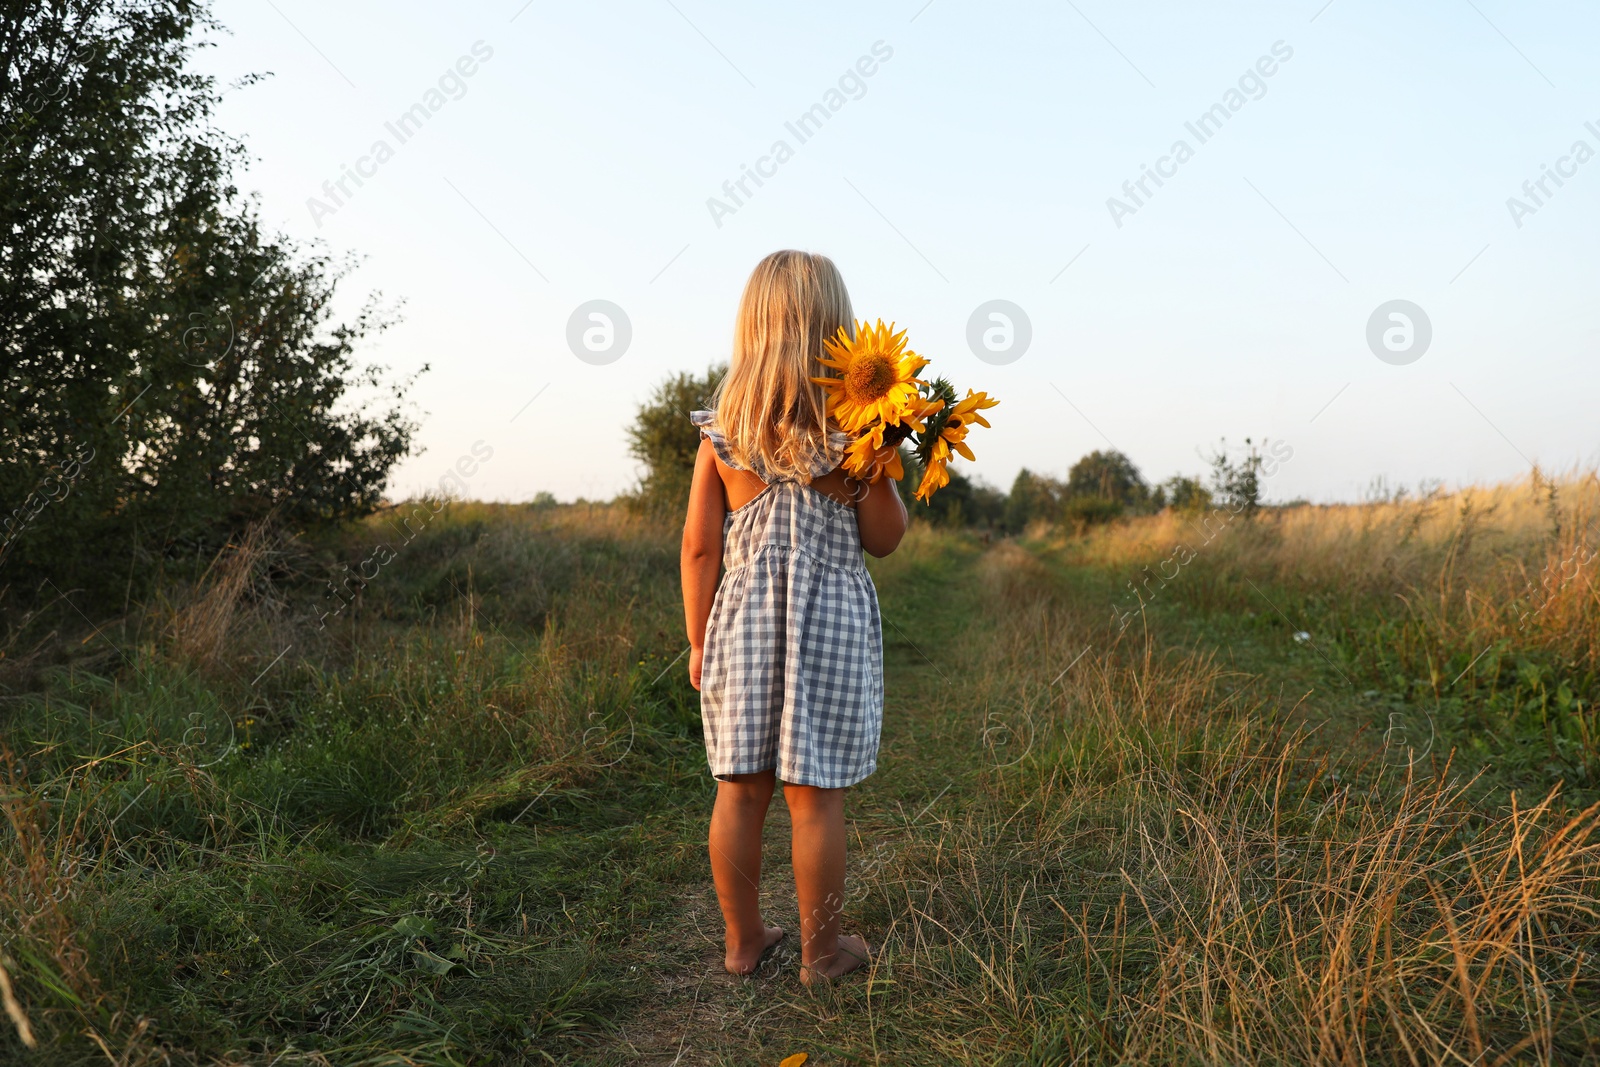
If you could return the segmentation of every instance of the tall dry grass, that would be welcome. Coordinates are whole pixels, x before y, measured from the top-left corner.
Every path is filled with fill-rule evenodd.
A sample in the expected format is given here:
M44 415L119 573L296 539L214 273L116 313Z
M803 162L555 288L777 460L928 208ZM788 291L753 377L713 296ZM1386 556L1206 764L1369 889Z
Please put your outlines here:
M1268 509L1249 521L1220 512L1200 516L1166 513L1092 531L1082 539L1042 537L1034 545L1056 563L1113 574L1118 584L1099 606L1103 619L1150 625L1166 617L1225 623L1237 635L1243 622L1258 615L1256 645L1286 644L1292 632L1354 687L1422 709L1448 739L1479 762L1491 759L1526 790L1560 780L1587 790L1600 788L1600 482L1593 471L1552 479L1536 472L1515 483L1358 504Z
M926 1019L931 1035L917 1062L1228 1064L1555 1064L1591 1061L1600 1036L1600 807L1571 811L1555 793L1485 810L1446 759L1436 773L1320 742L1258 680L1226 668L1211 651L1159 643L1145 630L1109 637L1102 617L1032 553L1006 544L989 551L980 565L983 601L1003 606L952 666L970 720L1006 724L1008 748L989 747L982 801L920 832L867 877L871 919L888 931L879 1017ZM1305 543L1322 538L1311 513L1291 520L1283 541Z
M275 535L266 522L258 522L218 553L174 615L172 623L171 650L179 656L202 665L212 665L226 648L242 611L249 609L244 598L257 584L257 577Z
M1397 599L1434 649L1480 648L1495 641L1552 651L1594 667L1600 652L1600 477L1593 470L1552 479L1536 471L1516 482L1351 505L1304 506L1265 510L1249 521L1223 511L1199 515L1173 512L1095 530L1082 540L1056 543L1075 560L1123 573L1152 602L1169 595L1204 609L1228 609L1247 602L1248 589L1225 592L1217 579L1244 573L1281 587L1325 594L1338 603L1360 606ZM1181 544L1195 553L1170 581L1159 566Z
M74 810L62 799L30 786L20 771L23 763L7 745L0 741L0 765L5 769L0 805L8 832L0 836L0 1003L23 1048L35 1049L64 1022L85 1037L116 1067L136 1067L165 1058L148 1040L149 1020L120 1011L93 972L78 909L95 888L96 858L107 846L109 834L92 841L85 807ZM50 1019L49 1029L38 1030L29 1006L34 1005L33 1016ZM62 785L69 794L75 783L68 781Z
M290 1062L474 1062L473 1055L634 1063L637 1052L598 1053L624 987L667 1012L705 1010L717 994L654 979L688 928L673 906L704 836L692 700L671 664L680 622L670 534L620 508L519 509L458 505L410 540L379 515L341 559L393 537L398 553L323 633L304 598L261 588L268 547L231 549L196 587L159 605L117 679L68 672L16 711L28 748L8 766L0 860L0 967L13 987L1 1051L21 1048L21 1025L44 1047L85 1039L106 1062L258 1062L261 1048ZM874 571L883 593L893 695L932 724L921 748L899 726L877 778L851 801L868 845L853 852L851 912L882 950L867 980L818 997L743 986L715 1011L732 1028L745 1002L752 1034L779 1022L872 1063L1461 1064L1593 1062L1600 1039L1600 870L1594 812L1546 790L1489 803L1444 749L1426 769L1306 727L1291 695L1180 627L1109 628L1098 590L1167 556L1189 525L1165 515L1067 540L990 545L923 526ZM1530 485L1359 507L1282 510L1224 530L1161 593L1196 617L1239 618L1254 596L1243 576L1319 622L1349 670L1447 669L1491 637L1576 679L1593 642L1592 560L1550 571L1585 541L1593 480L1536 497ZM254 685L238 668L271 663L287 626L296 651ZM190 723L198 707L218 713L202 735ZM151 1005L155 987L184 995Z

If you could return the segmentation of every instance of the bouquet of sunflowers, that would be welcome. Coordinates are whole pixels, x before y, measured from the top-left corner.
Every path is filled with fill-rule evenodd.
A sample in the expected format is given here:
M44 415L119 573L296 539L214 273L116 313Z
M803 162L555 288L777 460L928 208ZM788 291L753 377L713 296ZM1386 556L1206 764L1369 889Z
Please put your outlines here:
M999 403L985 393L968 390L965 398L957 399L955 387L942 376L930 382L916 376L929 361L906 348L905 332L894 333L894 324L885 327L880 318L873 327L859 321L853 341L844 328L823 344L830 358L820 358L821 363L837 372L837 376L813 378L827 392L827 412L843 431L855 438L846 451L844 466L850 475L874 483L886 474L897 481L905 476L898 446L908 438L924 472L914 496L927 504L935 492L950 482L947 467L956 452L970 461L976 457L964 440L973 424L991 426L980 412Z

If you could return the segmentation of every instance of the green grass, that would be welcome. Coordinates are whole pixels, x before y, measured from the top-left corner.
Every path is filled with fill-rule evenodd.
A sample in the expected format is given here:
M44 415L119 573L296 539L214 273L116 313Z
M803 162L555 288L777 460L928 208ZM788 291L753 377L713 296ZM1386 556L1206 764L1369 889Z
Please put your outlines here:
M872 973L817 994L804 989L786 952L750 981L721 972L720 923L703 842L712 793L685 671L674 533L608 508L454 507L403 548L325 633L313 625L321 590L255 570L215 656L182 655L173 636L208 593L111 629L14 685L0 724L11 758L0 947L41 1047L0 1030L0 1059L58 1065L112 1061L277 1064L770 1063L801 1050L816 1064L1299 1063L1596 1062L1600 976L1593 822L1578 816L1589 758L1580 736L1560 764L1514 754L1558 745L1551 719L1497 694L1568 693L1565 723L1582 720L1594 679L1533 647L1521 652L1548 675L1428 702L1407 654L1385 655L1412 620L1374 597L1339 597L1245 555L1203 558L1122 635L1107 626L1108 605L1136 566L1071 540L996 542L918 526L897 554L872 564L884 611L888 702L879 772L852 792L848 922L880 950ZM770 818L763 890L773 921L795 926L782 801ZM360 559L387 528L376 520L345 541L292 557L302 572ZM1383 724L1422 709L1436 718L1435 748L1400 760ZM1568 791L1536 808L1554 782Z

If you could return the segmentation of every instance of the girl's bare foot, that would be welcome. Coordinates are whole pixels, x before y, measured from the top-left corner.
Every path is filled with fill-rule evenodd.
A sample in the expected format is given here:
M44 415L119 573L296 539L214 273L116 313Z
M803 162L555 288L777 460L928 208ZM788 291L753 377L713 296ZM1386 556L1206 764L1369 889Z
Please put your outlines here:
M836 950L831 956L818 959L808 966L802 966L801 978L808 986L829 981L844 976L869 962L869 949L864 939L856 935L839 935Z
M754 972L765 954L783 938L785 933L781 927L767 926L764 929L764 938L762 942L745 948L736 949L730 944L725 955L725 967L731 973L737 975L748 975Z

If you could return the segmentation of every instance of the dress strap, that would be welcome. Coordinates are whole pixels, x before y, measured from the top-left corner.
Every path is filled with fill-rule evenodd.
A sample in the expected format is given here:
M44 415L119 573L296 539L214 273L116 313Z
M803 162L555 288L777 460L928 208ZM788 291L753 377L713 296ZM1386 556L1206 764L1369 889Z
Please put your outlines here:
M699 428L702 436L710 442L719 459L727 466L736 470L748 470L734 458L730 442L716 426L716 412L712 410L695 410L690 413L690 421ZM820 477L827 474L837 467L842 460L845 449L851 444L852 436L831 428L828 434L828 451L813 458L810 467L811 477ZM770 483L776 480L763 470L751 469L762 481Z
M695 410L690 413L691 422L700 429L701 436L710 442L719 460L727 466L736 470L746 469L733 456L731 447L726 437L715 425L716 412L712 410Z

